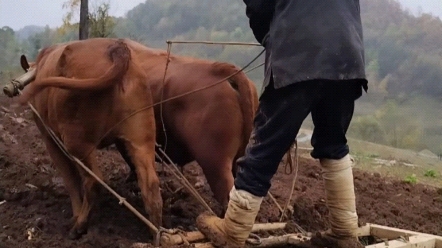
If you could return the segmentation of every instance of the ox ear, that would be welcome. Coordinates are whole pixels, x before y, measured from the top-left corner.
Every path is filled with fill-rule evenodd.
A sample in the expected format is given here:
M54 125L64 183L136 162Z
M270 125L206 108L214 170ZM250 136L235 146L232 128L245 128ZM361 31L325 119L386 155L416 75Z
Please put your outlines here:
M27 72L29 70L30 66L25 55L21 55L20 60L21 67Z

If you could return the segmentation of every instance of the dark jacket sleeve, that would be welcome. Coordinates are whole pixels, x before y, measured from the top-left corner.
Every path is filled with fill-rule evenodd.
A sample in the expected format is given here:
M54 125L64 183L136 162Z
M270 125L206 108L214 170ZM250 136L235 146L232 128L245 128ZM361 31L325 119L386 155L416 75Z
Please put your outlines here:
M260 44L264 45L263 40L266 34L269 32L270 24L272 20L275 8L275 0L243 0L246 5L246 15L249 19L249 23L253 33L256 39Z

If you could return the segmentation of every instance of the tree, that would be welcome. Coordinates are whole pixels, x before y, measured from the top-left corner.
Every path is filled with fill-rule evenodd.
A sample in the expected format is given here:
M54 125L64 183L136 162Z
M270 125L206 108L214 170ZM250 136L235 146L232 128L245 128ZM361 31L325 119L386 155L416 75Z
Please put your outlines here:
M46 26L42 32L38 33L35 34L31 36L26 40L28 44L27 57L32 60L36 59L37 55L42 48L49 46L53 44L64 40L62 35L61 35L53 30L48 26Z
M109 11L110 5L107 3L103 3L99 5L97 9L90 13L89 14L89 18L90 37L109 37L114 36L113 30L114 30L116 23L114 19L114 18L109 15Z
M398 134L399 130L399 126L404 123L403 120L404 116L401 115L397 102L393 100L389 100L376 112L375 116L380 122L385 131L386 139L389 145L396 147L398 147L399 142L399 138L400 138Z
M81 0L80 9L80 16L79 35L79 39L81 40L88 39L89 29L89 23L88 19L89 15L88 0Z
M74 29L78 29L79 33L79 40L87 39L90 37L109 37L114 36L114 29L116 25L115 19L109 15L110 4L102 1L98 1L98 7L94 8L90 12L89 4L89 0L67 0L63 4L63 8L68 10L67 14L63 17L63 24L60 30L63 34L70 30ZM80 15L79 22L74 22L75 17L78 16L78 10L80 10L79 17Z
M78 37L80 40L87 39L89 35L89 23L88 19L89 13L88 0L66 0L63 4L63 9L68 9L68 11L63 18L63 25L59 28L60 34L65 34L68 30L73 29L78 29L79 34ZM80 17L78 23L76 22L72 23L76 16ZM79 15L78 14L78 10L80 10Z
M24 41L20 41L17 37L17 33L9 26L0 27L0 83L4 83L9 80L22 74L23 71L20 67L20 56L28 51L29 47L28 43Z
M374 116L370 115L361 116L354 118L349 129L348 134L354 138L361 139L363 140L381 144L385 143L385 134L380 123Z

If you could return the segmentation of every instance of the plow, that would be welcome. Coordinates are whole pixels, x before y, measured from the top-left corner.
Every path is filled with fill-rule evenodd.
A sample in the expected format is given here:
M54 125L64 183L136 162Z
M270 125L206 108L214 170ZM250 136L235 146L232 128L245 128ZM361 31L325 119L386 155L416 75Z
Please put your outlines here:
M167 247L186 246L202 248L209 248L214 247L200 231L191 231L187 232L179 229L167 229L160 227L154 225L121 196L97 176L77 158L73 156L69 153L60 139L45 125L46 130L58 146L70 160L74 161L93 177L105 188L117 198L120 205L124 205L142 221L151 230L158 234L154 239L154 243L155 247ZM360 240L366 247L373 248L406 248L410 247L423 248L442 248L442 236L439 236L370 223L368 223L358 228L357 234ZM247 242L247 247L280 247L291 246L308 247L309 241L316 233L307 232L295 224L296 228L300 232L290 233L285 233L285 229L292 223L281 222L286 216L286 212L289 207L291 198L296 180L296 175L294 178L289 200L283 209L271 194L268 195L279 209L281 215L280 222L270 223L257 223L253 226L252 233ZM189 182L175 164L157 144L159 151L156 156L161 162L181 183L186 190L208 211L213 213L213 211ZM35 78L35 71L31 70L22 76L12 80L10 84L6 85L3 89L5 95L12 97L19 95L22 89ZM135 243L132 247L151 247L152 244L144 243ZM295 158L288 157L287 162L294 160L297 167L297 146L296 144ZM43 122L38 113L29 102L28 105L37 117ZM223 45L257 45L259 44L227 43ZM270 233L275 232L285 234L271 235L261 235L268 232ZM187 42L167 41L170 46L172 43L185 43ZM212 42L203 42L203 44L219 44ZM169 45L168 54L170 54L170 47Z
M442 248L442 236L438 236L406 230L374 224L368 223L358 229L358 236L366 248ZM249 239L247 247L282 247L290 245L293 246L306 247L313 233L291 233L283 235L257 239L255 238ZM203 242L205 238L203 234L197 231L177 234L170 234L166 233L162 235L160 241L161 247L168 247L180 245L190 245L190 247L207 248L213 248L212 244L208 242ZM253 228L252 233L263 231L272 231L285 228L286 223L267 223L263 224L255 224ZM147 247L147 244L135 244L136 247Z

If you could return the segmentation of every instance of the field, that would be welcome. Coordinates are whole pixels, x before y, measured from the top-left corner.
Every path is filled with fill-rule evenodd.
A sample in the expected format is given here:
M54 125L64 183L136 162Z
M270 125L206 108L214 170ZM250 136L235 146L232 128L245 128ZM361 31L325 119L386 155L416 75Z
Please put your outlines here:
M41 140L37 128L31 119L29 109L15 107L11 100L0 95L0 247L24 247L130 247L137 242L150 242L151 238L145 225L115 199L112 195L103 189L100 198L91 213L90 226L87 234L79 240L73 241L67 239L67 232L70 225L71 209L69 198L63 187L63 182L56 172ZM408 151L396 151L395 149L351 140L352 154L356 160L355 171L355 183L360 223L373 223L438 235L442 235L442 186L440 181L442 168L441 162L436 159L418 156ZM293 203L294 213L291 219L308 231L320 231L328 228L327 211L325 204L323 186L318 162L309 157L308 151L302 149ZM160 172L162 192L164 203L164 227L169 228L179 227L185 230L195 230L194 220L204 209L193 197L184 190L175 191L180 187L175 178L167 172ZM101 152L99 160L107 183L129 202L144 214L138 188L135 183L125 183L129 170L118 153L113 148ZM197 163L190 163L184 167L185 175L197 188L212 208L219 212L219 207L213 199L212 194ZM287 200L293 175L284 174L284 166L281 166L273 181L271 192L282 205ZM261 223L279 221L279 211L267 197L256 220ZM391 161L396 160L396 164L377 164L381 159ZM434 173L425 173L433 169Z
M442 161L434 154L426 150L418 152L410 150L399 149L392 147L354 139L350 137L348 141L351 150L351 154L354 158L356 162L356 168L366 171L375 173L379 173L384 176L393 177L399 180L407 181L413 184L419 182L427 185L431 185L437 187L442 187ZM301 129L300 134L306 137L311 136L311 130L305 129ZM311 148L308 140L300 144L301 147Z

